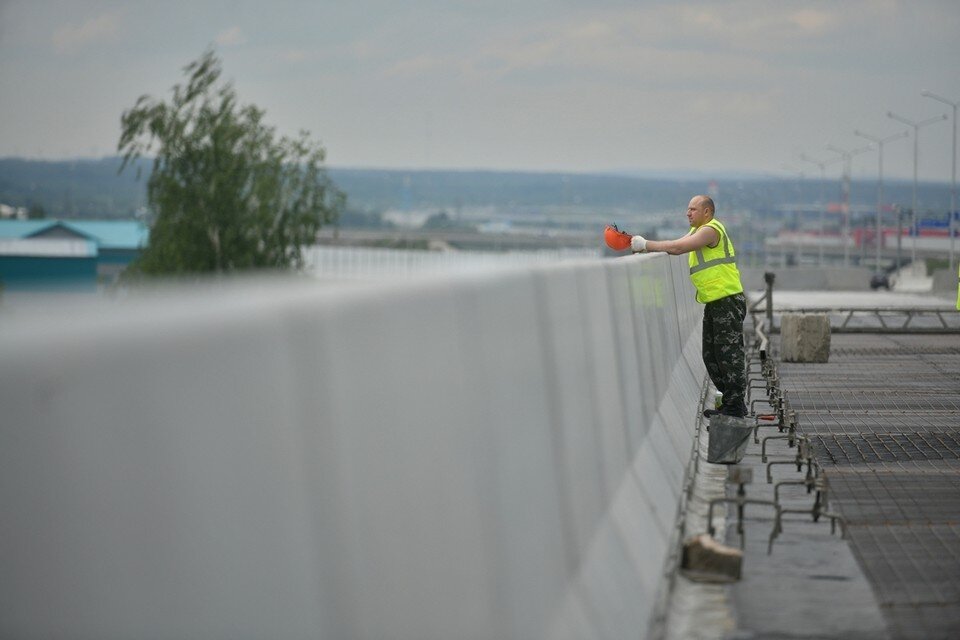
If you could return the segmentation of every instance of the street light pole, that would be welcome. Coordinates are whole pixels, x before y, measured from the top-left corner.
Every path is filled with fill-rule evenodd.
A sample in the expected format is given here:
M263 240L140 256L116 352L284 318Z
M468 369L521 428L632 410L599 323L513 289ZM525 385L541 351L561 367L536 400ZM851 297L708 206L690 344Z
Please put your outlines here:
M849 266L849 243L848 241L850 229L850 187L852 167L852 156L865 152L871 149L872 145L850 150L845 150L829 144L825 148L841 155L844 161L842 198L843 228L843 235L842 239L844 251L844 267Z
M908 136L910 132L904 131L887 137L882 139L865 133L855 129L854 134L870 141L878 146L879 154L878 187L878 194L876 216L876 235L875 239L876 249L876 256L875 275L880 273L882 231L881 223L882 219L883 185L883 151L885 143L891 141Z
M888 110L887 116L891 118L914 128L914 161L913 180L912 209L913 219L911 269L916 261L916 246L917 236L919 232L917 213L917 193L918 155L918 132L921 127L947 119L946 113L936 117L931 118L918 122L914 122L900 116Z
M805 172L790 165L784 164L782 168L799 176L798 191L798 201L794 213L795 224L796 226L795 235L796 243L795 266L800 266L802 255L802 239L801 235L802 225L802 214L800 209L803 201L803 187L805 176ZM782 266L786 267L786 263Z
M801 153L798 157L803 161L814 164L820 168L820 185L819 202L820 206L819 217L819 239L818 243L819 247L818 266L822 267L824 260L825 214L826 205L824 196L825 178L825 167L836 160L826 161L819 161L809 157L805 154Z
M922 96L931 98L951 106L953 110L953 132L951 194L951 205L949 217L950 251L950 269L951 273L956 269L955 254L955 221L957 206L956 167L957 165L957 110L960 102L953 102L928 91L923 91Z

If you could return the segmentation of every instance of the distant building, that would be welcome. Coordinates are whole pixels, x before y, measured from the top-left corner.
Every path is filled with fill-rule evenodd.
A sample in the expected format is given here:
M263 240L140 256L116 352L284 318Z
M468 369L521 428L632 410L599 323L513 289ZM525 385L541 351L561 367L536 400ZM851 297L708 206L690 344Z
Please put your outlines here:
M4 204L0 204L0 219L17 219L24 220L28 218L28 210L24 207L15 207Z
M98 284L114 283L122 271L137 257L148 242L149 230L141 221L127 221L0 220L0 282L6 290L96 290Z

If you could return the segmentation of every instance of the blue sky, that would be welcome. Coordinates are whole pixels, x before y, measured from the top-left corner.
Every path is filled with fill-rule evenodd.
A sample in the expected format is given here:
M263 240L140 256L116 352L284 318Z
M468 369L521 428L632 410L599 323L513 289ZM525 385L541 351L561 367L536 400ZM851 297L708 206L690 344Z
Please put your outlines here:
M548 0L409 1L196 0L190 1L0 0L0 155L45 158L97 157L115 153L121 113L142 94L166 98L187 64L213 44L242 101L265 108L268 121L285 134L307 129L326 146L331 166L469 168L591 172L629 170L757 171L784 175L802 169L815 176L819 170L796 159L800 151L825 160L834 156L824 145L852 148L864 145L855 128L883 138L905 128L885 115L891 110L915 121L953 111L921 94L924 89L960 102L960 4L954 0L806 2L754 0L691 3ZM946 121L920 130L920 180L950 180L952 122ZM913 174L913 140L888 143L884 155L885 176L908 178ZM871 151L854 160L855 174L876 176L878 155Z

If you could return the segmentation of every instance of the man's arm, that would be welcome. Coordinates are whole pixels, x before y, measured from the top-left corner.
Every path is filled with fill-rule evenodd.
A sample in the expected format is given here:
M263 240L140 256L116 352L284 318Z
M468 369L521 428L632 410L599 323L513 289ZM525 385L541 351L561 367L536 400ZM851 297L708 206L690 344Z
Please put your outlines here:
M632 245L634 252L642 251L651 252L665 252L672 255L680 255L701 249L706 246L716 245L720 239L717 230L707 225L701 227L693 234L674 240L658 241L645 239L641 236L633 236Z

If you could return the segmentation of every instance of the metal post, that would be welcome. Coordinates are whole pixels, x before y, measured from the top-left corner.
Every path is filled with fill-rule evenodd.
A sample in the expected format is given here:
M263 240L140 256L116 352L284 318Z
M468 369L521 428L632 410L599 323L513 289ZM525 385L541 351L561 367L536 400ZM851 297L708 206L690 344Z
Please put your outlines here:
M822 268L824 260L825 212L826 205L824 196L825 174L825 163L818 163L820 167L820 201L819 224L819 243L818 265Z
M952 153L951 192L951 203L948 226L950 237L950 269L951 273L956 270L955 251L955 221L957 206L956 170L957 160L957 110L960 102L953 102L928 91L923 91L922 95L944 103L951 106L953 110L953 130Z
M879 153L878 190L878 194L876 216L876 257L875 274L880 274L882 230L882 213L883 191L883 151L885 143L899 138L908 136L910 132L906 131L888 137L883 139L855 130L854 134L871 141L878 145Z
M919 230L918 224L917 205L917 199L916 195L918 175L918 135L914 135L914 155L913 176L912 199L912 207L911 256L911 271L915 274L916 254L916 243Z
M950 250L950 267L951 273L956 269L955 252L955 219L957 215L956 195L957 197L956 178L957 136L957 104L953 104L953 149L951 191L951 210L949 216Z
M805 174L804 170L798 170L789 165L783 165L783 168L799 175L797 204L793 212L794 216L796 244L794 257L796 266L800 265L802 254L802 240L801 236L802 216L803 189ZM783 268L787 266L787 253L786 242L781 242L781 260ZM781 230L787 225L781 224Z
M903 214L902 209L898 204L896 208L897 220L897 238L896 261L896 266L898 274L902 264L902 222Z
M876 219L876 232L875 236L876 252L876 260L875 273L880 274L881 248L883 242L882 225L883 182L883 141L879 141L878 184L878 197Z
M819 199L820 203L819 218L819 237L818 266L822 267L824 262L825 215L826 205L824 194L825 180L825 166L833 161L820 162L809 157L804 154L800 154L800 159L806 162L812 163L818 166L820 170L820 188Z
M872 145L848 151L844 150L832 145L827 145L826 148L840 154L844 161L843 190L842 189L843 201L842 207L843 211L844 230L842 239L844 248L844 267L849 266L849 245L848 241L850 217L849 216L850 184L852 168L852 156L865 152L871 149Z
M953 104L953 147L951 191L951 210L949 216L950 250L950 267L951 273L956 269L955 252L955 219L957 215L956 208L957 208L956 201L957 192L956 183L957 132L957 110L958 104Z
M916 261L916 242L919 231L918 223L917 200L918 158L918 131L923 126L947 119L946 114L915 123L892 112L888 111L887 116L914 128L914 156L913 179L912 210L912 232L913 236L912 243L911 270Z
M797 233L795 263L797 267L801 266L802 260L802 237L801 233L802 229L802 214L801 205L800 204L795 212Z
M849 267L849 243L848 241L850 232L850 188L852 165L852 160L849 154L845 156L843 174L842 199L842 203L843 229L842 233L843 251L843 267Z
M766 306L767 330L767 335L771 335L773 332L773 286L775 278L775 273L771 272L764 272L764 279L766 286L766 292L765 296Z

